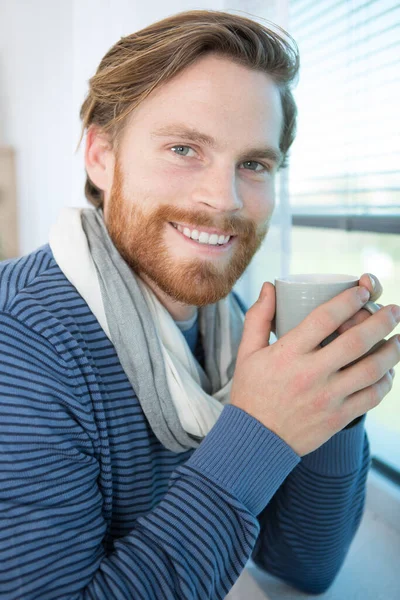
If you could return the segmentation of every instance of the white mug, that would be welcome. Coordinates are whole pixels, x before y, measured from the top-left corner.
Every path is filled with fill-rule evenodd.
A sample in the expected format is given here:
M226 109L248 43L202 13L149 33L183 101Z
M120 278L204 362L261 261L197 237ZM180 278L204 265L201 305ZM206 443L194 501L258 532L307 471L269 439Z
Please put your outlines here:
M320 305L328 301L346 289L357 286L359 281L359 277L341 274L297 274L275 279L276 299L276 335L278 339L302 322L307 315ZM379 306L373 302L369 301L362 307L372 314L380 310ZM322 347L334 340L339 335L335 332L321 342Z

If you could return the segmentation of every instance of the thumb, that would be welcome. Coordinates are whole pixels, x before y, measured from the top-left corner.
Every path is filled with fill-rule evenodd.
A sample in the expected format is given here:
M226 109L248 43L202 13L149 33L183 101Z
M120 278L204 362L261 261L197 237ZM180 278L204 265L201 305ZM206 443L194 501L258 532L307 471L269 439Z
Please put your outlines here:
M237 361L243 361L252 354L260 350L269 346L269 341L275 314L275 286L269 282L264 282L258 299L246 312L242 337L238 351Z

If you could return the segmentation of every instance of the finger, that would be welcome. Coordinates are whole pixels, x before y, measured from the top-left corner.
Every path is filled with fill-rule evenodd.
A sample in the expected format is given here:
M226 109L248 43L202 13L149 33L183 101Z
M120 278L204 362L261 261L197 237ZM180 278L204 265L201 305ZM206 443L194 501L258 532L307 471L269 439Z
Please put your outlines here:
M372 315L365 309L361 309L361 310L357 312L354 316L338 328L337 333L341 334L355 326L363 322Z
M337 332L339 335L350 329L356 325L361 323L371 316L371 312L363 308L351 318L338 328ZM379 308L381 308L384 306L382 304L376 303Z
M372 315L368 310L363 308L350 319L345 323L338 328L337 332L339 335L343 333L349 329L363 322ZM383 304L376 303L379 308L383 308Z
M332 389L335 397L346 397L364 388L371 386L377 382L400 361L400 344L398 340L398 336L394 335L389 340L385 340L381 347L371 355L360 360L352 366L335 374L332 378Z
M356 286L345 290L327 302L322 304L316 308L296 327L283 336L288 338L290 345L298 351L306 353L315 349L327 338L332 334L345 322L355 315L367 301L369 298L363 299L360 295L360 291L366 289ZM329 348L334 342L325 347Z
M321 357L326 367L336 371L363 356L372 349L375 345L380 343L398 324L392 309L396 308L396 305L389 305L384 307L360 324L350 329L334 340L328 345L321 349Z
M352 366L352 365L357 363L368 356L372 354L378 350L386 343L386 339L381 339L378 343L371 347L369 351L361 356L361 357L355 360L350 362L346 365L341 368L340 371L346 370L347 369Z
M259 298L246 312L242 337L239 347L237 357L237 362L242 361L250 355L259 350L268 346L272 327L272 323L275 313L276 298L275 295L275 286L269 282L264 282Z
M390 373L386 373L380 380L371 386L347 397L344 401L341 409L341 413L343 417L343 427L356 418L363 415L370 410L378 406L384 397L391 391L393 384L393 379Z
M370 273L364 273L360 278L358 285L366 287L370 292L371 296L370 301L376 301L382 294L383 288L378 278L374 275ZM372 278L375 284L372 283L370 278Z

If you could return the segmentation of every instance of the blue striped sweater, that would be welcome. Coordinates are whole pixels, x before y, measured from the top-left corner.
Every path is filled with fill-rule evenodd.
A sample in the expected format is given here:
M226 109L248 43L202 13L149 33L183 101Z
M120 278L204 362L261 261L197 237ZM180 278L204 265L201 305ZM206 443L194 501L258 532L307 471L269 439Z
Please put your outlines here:
M1 600L111 599L224 599L250 558L261 568L304 591L316 594L325 590L337 575L362 517L366 479L370 457L364 421L333 436L326 444L302 459L280 438L243 410L228 405L197 450L176 454L164 448L154 435L111 344L81 296L60 271L47 244L25 257L0 263L0 596Z

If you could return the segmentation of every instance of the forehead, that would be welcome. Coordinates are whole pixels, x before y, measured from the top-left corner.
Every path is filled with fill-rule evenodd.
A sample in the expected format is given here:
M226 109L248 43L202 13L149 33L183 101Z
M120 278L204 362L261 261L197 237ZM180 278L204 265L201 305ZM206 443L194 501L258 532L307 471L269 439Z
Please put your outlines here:
M262 72L252 70L224 57L209 55L199 59L170 80L157 87L131 114L131 126L158 129L166 126L170 123L183 122L189 127L204 131L217 138L221 137L231 144L238 138L247 137L250 142L279 140L282 121L282 110L279 89L270 76Z

